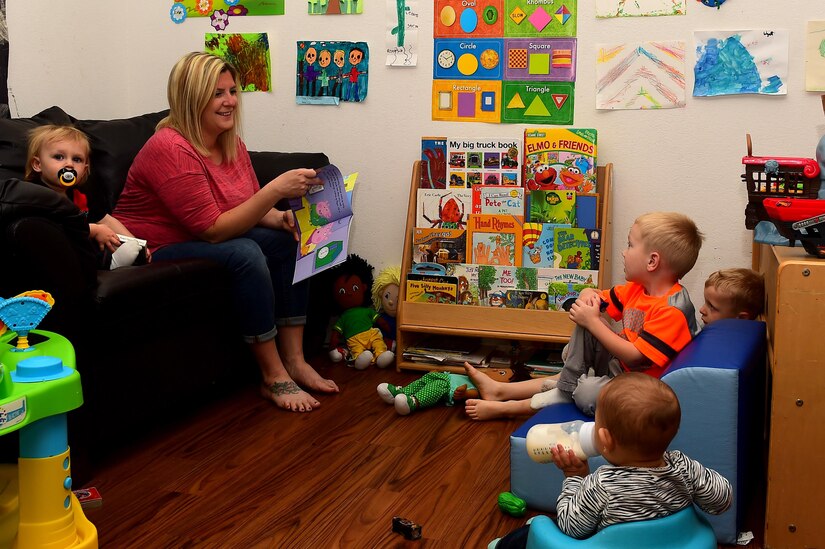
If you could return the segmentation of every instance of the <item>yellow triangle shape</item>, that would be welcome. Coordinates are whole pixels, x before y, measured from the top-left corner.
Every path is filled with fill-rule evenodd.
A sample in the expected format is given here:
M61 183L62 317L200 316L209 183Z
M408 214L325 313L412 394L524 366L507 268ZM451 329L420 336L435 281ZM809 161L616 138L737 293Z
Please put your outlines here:
M545 104L543 103L538 95L536 95L530 105L524 113L524 116L542 116L549 117L551 116Z
M525 105L520 95L521 94L516 93L512 98L510 102L508 103L507 108L525 108Z

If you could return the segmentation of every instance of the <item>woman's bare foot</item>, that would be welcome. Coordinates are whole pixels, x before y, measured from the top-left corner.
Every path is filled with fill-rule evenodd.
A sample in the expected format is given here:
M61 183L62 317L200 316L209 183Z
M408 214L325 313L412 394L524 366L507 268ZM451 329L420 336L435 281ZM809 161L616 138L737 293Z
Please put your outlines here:
M465 361L464 366L467 375L477 388L482 399L493 401L499 401L504 398L504 394L499 386L504 384L494 380Z
M308 390L326 393L338 393L339 389L337 385L333 380L324 378L310 365L305 360L301 360L295 363L285 363L285 367L291 378L300 386Z
M511 400L502 402L498 401L474 399L468 399L465 404L465 412L472 419L481 421L493 419L517 417L529 415L534 411L530 407L530 400L520 401Z
M281 408L295 412L309 412L320 406L320 402L304 391L291 379L285 380L276 380L269 384L262 382L261 389L261 396L265 399L271 401Z

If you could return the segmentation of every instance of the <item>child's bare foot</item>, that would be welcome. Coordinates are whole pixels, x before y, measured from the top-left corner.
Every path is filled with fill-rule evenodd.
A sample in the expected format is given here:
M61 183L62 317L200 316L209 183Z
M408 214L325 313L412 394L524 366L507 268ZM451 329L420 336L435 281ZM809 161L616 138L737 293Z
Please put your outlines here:
M303 360L301 360L293 364L291 363L285 364L286 370L294 381L304 389L326 393L338 393L339 389L337 385L333 380L324 378L310 365Z
M281 408L295 412L309 412L320 406L320 402L304 391L291 379L276 381L269 384L263 383L261 386L261 396L267 400L271 401Z
M500 401L473 399L468 399L465 404L465 411L473 420L485 420L501 418L514 418L532 415L536 411L531 408L529 399L521 400L512 400Z
M488 400L470 399L465 402L465 412L470 418L481 421L506 417L509 417L502 402Z
M465 362L464 367L467 375L478 389L481 398L485 400L498 401L502 400L504 396L499 386L504 384L494 380L484 373L479 371L467 362Z

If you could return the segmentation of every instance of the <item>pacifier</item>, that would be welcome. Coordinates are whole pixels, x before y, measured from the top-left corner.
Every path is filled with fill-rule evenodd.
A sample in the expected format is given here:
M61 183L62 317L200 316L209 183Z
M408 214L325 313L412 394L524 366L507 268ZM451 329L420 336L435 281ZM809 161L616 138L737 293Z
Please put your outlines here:
M57 174L57 178L60 185L64 187L71 187L77 183L77 172L73 168L65 167L59 170Z

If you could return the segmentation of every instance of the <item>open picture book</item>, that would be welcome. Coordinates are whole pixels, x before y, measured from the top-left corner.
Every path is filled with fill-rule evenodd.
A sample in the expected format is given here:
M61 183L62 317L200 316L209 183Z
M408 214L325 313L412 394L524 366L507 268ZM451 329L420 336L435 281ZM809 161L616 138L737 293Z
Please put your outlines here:
M350 226L353 215L351 204L352 191L358 174L354 173L345 178L337 167L331 164L317 170L317 176L323 181L323 185L314 186L304 197L290 199L290 206L294 214L299 234L299 241L293 283L297 283L344 261L347 256Z

